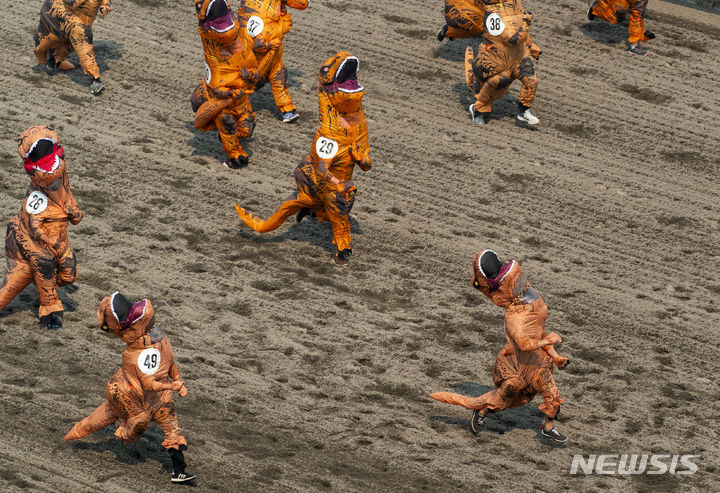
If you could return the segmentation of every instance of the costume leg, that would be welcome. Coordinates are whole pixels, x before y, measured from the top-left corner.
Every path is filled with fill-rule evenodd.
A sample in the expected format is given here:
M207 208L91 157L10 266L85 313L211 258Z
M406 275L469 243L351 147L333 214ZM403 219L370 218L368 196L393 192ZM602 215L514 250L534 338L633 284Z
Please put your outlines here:
M350 227L349 215L354 203L355 193L356 192L352 191L345 195L335 192L328 194L324 201L325 203L325 210L327 217L331 222L333 234L333 242L336 246L339 252L350 248L351 238L350 233L351 225Z
M63 306L57 291L58 285L57 281L58 275L58 263L53 253L36 246L36 250L30 258L32 269L40 303L39 316L41 318L51 314L63 311Z
M533 386L543 397L543 403L539 406L539 410L543 412L549 419L554 419L559 409L560 405L564 400L560 398L560 394L553 377L552 370L544 367L539 373L533 382Z
M480 90L476 95L475 111L481 113L491 112L492 108L492 103L504 95L512 81L510 74L504 72L491 77L482 83Z
M90 26L76 21L67 29L70 43L77 54L81 65L85 73L95 79L99 78L99 69L96 60L93 45L93 34Z
M599 18L611 23L616 24L623 21L626 16L626 9L623 4L614 0L598 0L592 8L592 14Z
M223 148L228 158L235 159L248 156L240 143L240 139L251 136L255 127L255 115L249 107L249 102L242 102L238 106L225 109L218 114L214 119L214 123L217 128L220 140Z
M521 61L516 70L516 74L514 78L518 78L521 80L522 84L518 101L525 108L531 107L534 100L538 81L535 72L533 58L528 54Z
M172 397L172 391L163 391L160 396L160 405L155 411L152 418L160 425L163 430L165 438L161 445L167 449L180 449L181 445L186 447L187 443L185 438L182 434L178 425L174 404Z
M64 440L73 440L82 438L103 429L118 420L118 418L109 402L106 401L100 405L87 417L76 423L70 431L65 435Z
M648 39L645 35L645 27L644 22L645 12L647 5L647 0L635 0L630 4L629 15L629 35L628 42L632 44L642 41L648 41Z
M8 256L7 261L7 271L0 287L0 311L5 308L8 304L32 282L34 278L30 265L24 261L20 262Z
M49 52L52 49L56 49L65 44L57 35L49 32L45 32L44 26L41 24L39 28L39 32L34 36L35 46L35 54L39 63L46 64L48 60Z
M446 5L445 12L445 18L448 28L445 35L452 40L460 38L468 38L481 36L483 32L483 14L480 10L474 11L466 9L462 10L452 5Z
M68 245L67 249L61 256L58 261L58 267L57 286L64 286L73 283L78 277L79 273L77 267L77 261L76 257Z
M287 80L287 69L283 61L283 48L282 43L274 55L274 59L270 69L269 80L276 105L282 113L288 112L296 108L289 94Z

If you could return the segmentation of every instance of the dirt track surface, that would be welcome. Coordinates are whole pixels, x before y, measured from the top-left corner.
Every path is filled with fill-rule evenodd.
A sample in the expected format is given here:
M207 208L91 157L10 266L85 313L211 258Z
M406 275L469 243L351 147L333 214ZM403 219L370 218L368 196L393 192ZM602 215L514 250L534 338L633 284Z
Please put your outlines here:
M102 335L94 322L98 300L117 289L133 298L150 297L174 348L189 395L177 401L179 420L191 446L186 455L201 491L683 491L720 489L718 416L719 176L720 17L661 2L650 2L648 27L657 33L651 58L624 54L625 27L586 22L584 1L526 2L534 14L533 39L545 50L538 67L537 129L517 128L513 118L519 83L496 105L490 126L471 126L466 110L472 98L462 81L463 41L438 44L434 37L442 22L440 1L381 2L312 0L309 10L297 13L284 50L294 97L303 118L296 127L280 124L268 87L252 97L258 118L250 167L237 173L221 167L222 152L215 134L194 131L188 98L204 72L193 7L187 1L117 1L113 14L95 23L94 34L106 94L94 99L80 70L51 77L35 64L31 40L41 2L22 2L3 9L0 111L0 219L3 224L18 211L28 182L15 150L16 137L31 123L52 123L61 134L76 198L87 216L70 234L82 274L75 293L64 292L66 330L54 335L36 325L37 295L31 286L0 315L0 491L170 491L160 429L153 426L139 443L125 446L112 438L112 428L77 442L63 443L64 432L103 401L105 383L120 363L121 341ZM310 146L317 116L316 77L318 65L341 48L360 56L374 170L354 177L359 190L353 216L354 257L348 269L333 266L328 224L291 222L262 238L241 227L231 204L235 201L266 217L293 188L292 170ZM476 395L491 386L490 367L503 342L502 311L474 291L469 283L471 255L486 246L519 260L550 309L547 327L566 338L559 350L573 360L569 370L555 375L565 400L558 426L571 437L566 446L552 446L539 437L538 402L490 418L487 431L474 438L467 429L470 411L429 400L429 392L454 389ZM645 453L702 454L695 476L572 477L568 474L573 454Z

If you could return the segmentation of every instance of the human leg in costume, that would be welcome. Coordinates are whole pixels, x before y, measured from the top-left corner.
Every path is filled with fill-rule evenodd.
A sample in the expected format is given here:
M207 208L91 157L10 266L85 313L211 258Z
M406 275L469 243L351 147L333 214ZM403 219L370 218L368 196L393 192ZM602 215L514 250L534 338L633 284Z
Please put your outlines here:
M647 0L597 0L590 8L588 12L588 19L592 20L597 17L613 24L617 24L622 22L629 17L628 40L629 46L628 51L641 55L647 55L647 50L643 49L638 43L648 41L655 38L654 33L645 30L644 18L647 5Z

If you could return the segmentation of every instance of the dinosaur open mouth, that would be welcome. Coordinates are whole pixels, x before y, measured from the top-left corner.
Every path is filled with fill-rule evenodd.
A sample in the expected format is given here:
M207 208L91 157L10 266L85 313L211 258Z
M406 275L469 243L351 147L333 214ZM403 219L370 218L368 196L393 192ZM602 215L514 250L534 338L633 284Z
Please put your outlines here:
M234 16L232 10L230 10L225 0L214 0L207 6L205 18L202 23L202 27L207 30L211 29L212 30L219 33L224 33L231 29L235 26Z
M27 153L24 165L27 171L36 170L45 173L52 173L59 167L61 162L62 148L57 145L52 139L42 138L34 142Z
M336 87L341 91L347 93L353 93L361 91L364 89L359 83L357 79L357 74L359 70L359 61L357 57L352 56L345 59L338 70L335 80Z

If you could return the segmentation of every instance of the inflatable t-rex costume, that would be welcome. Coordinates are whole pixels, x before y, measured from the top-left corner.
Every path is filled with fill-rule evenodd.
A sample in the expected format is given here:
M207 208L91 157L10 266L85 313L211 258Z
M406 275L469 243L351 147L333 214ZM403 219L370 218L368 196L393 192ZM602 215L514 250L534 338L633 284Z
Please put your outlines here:
M282 115L283 122L288 123L297 121L299 115L288 91L287 78L287 70L283 60L283 37L292 27L292 20L290 15L287 11L287 7L303 10L308 7L308 0L243 0L238 11L238 17L242 27L253 40L253 51L260 64L265 67L266 72L260 74L261 78L256 84L255 91L268 81L271 86L275 102Z
M655 38L655 34L645 30L644 19L648 0L597 0L589 8L587 16L590 21L597 17L613 24L617 24L623 22L629 14L629 24L628 51L637 54L644 56L648 54L647 50L643 49L639 44L642 40L644 42Z
M105 88L99 78L99 70L95 57L93 46L93 36L91 27L99 11L105 17L112 9L111 0L45 0L41 8L40 20L37 32L34 36L36 57L40 63L47 64L51 72L58 70L71 70L76 67L65 59L72 51L76 52L81 65L85 73L91 76L90 88L94 94L101 94Z
M544 329L547 312L546 305L527 280L523 270L515 260L503 265L495 253L489 249L475 255L473 262L473 286L484 294L495 304L505 308L505 327L506 345L498 354L492 372L493 380L497 389L475 398L448 392L440 392L429 395L435 400L458 405L474 410L471 425L473 432L477 432L488 412L495 412L529 403L538 392L545 399L539 408L546 416L543 434L557 441L566 441L565 437L552 426L562 401L553 377L553 362L561 369L568 364L568 359L558 355L552 344L561 343L561 338L554 332L547 334Z
M92 414L75 424L63 439L70 440L80 439L119 421L114 435L126 444L138 441L152 421L156 421L162 428L165 438L162 444L168 451L173 464L172 482L183 482L192 480L195 476L185 472L186 465L183 452L187 447L187 443L179 428L171 391L177 391L181 397L188 394L175 362L172 346L155 320L154 308L147 298L131 304L119 291L101 301L97 314L98 325L103 330L123 340L128 345L122 354L122 367L115 372L106 385L106 401L95 409Z
M478 37L482 35L484 30L484 23L485 10L482 0L446 0L444 14L446 23L438 33L438 40L443 41L446 37L451 40ZM527 43L532 57L537 60L542 52L540 48L532 42L528 33Z
M24 161L24 167L32 180L19 214L13 217L8 224L5 247L7 259L7 271L0 288L0 311L31 283L35 283L40 303L39 314L40 322L52 330L62 330L63 306L56 288L73 283L78 277L76 257L70 248L68 237L68 222L77 225L83 216L71 191L66 168L64 150L60 147L58 134L48 126L30 126L19 136L18 153Z
M246 166L248 162L248 155L241 145L240 140L251 136L255 127L256 119L251 107L248 95L252 92L273 60L268 59L259 64L252 50L253 42L246 29L242 29L238 20L226 0L198 0L195 4L198 21L198 29L203 43L206 66L205 78L196 89L191 99L192 108L195 113L194 126L202 132L216 130L228 159L224 164L233 170Z
M297 190L283 202L277 212L267 220L263 220L235 204L238 215L247 226L258 232L274 231L290 216L298 212L298 222L307 214L315 213L319 221L329 220L332 224L333 240L338 252L333 257L337 264L346 265L352 252L351 246L349 215L354 202L356 187L351 180L356 163L364 172L371 169L369 153L368 130L362 106L364 88L358 83L357 76L360 61L348 52L339 52L322 65L319 72L319 86L318 91L320 120L311 150L299 164L294 173Z
M484 38L479 45L477 56L471 47L466 48L465 61L466 82L477 100L469 109L474 123L485 124L492 108L492 103L505 93L512 81L519 78L522 83L518 104L519 110L517 117L518 121L534 125L540 121L528 111L535 98L537 83L533 58L539 56L540 51L531 41L529 35L532 14L524 12L520 0L483 0L483 32Z

